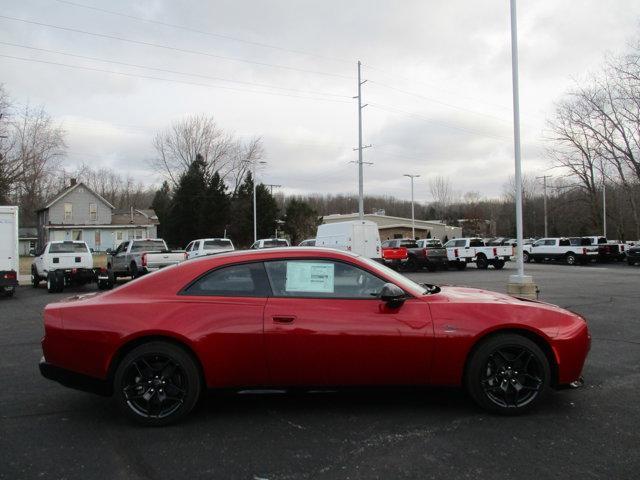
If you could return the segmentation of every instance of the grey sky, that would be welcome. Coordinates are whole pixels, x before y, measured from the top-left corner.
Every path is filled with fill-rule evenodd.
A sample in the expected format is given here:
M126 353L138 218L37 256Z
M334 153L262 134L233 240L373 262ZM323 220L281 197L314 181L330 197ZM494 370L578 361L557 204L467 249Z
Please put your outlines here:
M371 105L364 110L364 142L375 146L365 151L365 160L375 164L365 169L365 193L409 197L408 181L401 173L422 174L416 182L416 199L429 200L428 177L438 175L450 176L457 192L478 191L487 196L498 196L513 167L509 14L508 0L460 1L245 1L205 2L69 0L78 3L245 40L241 42L116 16L54 0L0 0L0 15L210 54L200 55L119 41L0 18L0 55L169 79L193 84L167 82L0 57L0 80L16 100L45 104L49 112L62 121L68 133L69 163L106 164L151 184L160 178L149 168L153 132L192 112L213 114L220 126L244 137L263 136L268 165L260 176L263 181L283 185L286 192L357 192L354 146L357 142L356 82L356 60L364 62L364 101ZM538 0L519 3L520 65L524 171L540 174L547 166L541 133L555 102L573 81L598 68L606 52L620 52L638 33L640 2L604 0L578 1ZM191 74L167 73L11 46L7 43ZM249 62L274 64L291 68L277 68ZM249 42L278 46L285 50L264 47ZM202 77L225 78L236 82L226 82ZM228 56L246 61L220 59ZM280 87L274 89L247 83ZM192 84L218 85L214 88ZM284 50L313 53L307 55Z

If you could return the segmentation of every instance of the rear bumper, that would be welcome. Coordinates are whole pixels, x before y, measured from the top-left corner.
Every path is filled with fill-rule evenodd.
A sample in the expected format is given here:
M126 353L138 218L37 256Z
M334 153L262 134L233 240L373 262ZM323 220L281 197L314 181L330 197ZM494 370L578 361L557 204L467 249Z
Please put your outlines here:
M100 395L107 396L113 395L112 386L106 381L67 370L56 366L46 362L45 357L42 357L39 363L40 373L46 378L57 382L67 387Z
M17 277L13 277L5 278L5 274L11 274L15 275L15 272L11 271L12 272L6 271L0 271L0 290L8 291L14 289L18 286L18 282Z

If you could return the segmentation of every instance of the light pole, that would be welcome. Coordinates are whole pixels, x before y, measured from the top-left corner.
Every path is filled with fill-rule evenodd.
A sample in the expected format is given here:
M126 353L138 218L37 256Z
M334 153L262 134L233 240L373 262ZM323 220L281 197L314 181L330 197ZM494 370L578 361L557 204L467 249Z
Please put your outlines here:
M258 162L254 161L253 164L253 220L254 240L254 244L257 240L257 210L256 191L257 181L256 176L257 164L263 165L267 163L266 161L260 161Z
M415 175L409 174L405 174L402 176L409 177L411 180L411 208L412 230L412 239L415 239L415 226L414 205L414 179L420 177L420 175L414 174Z
M606 184L603 177L603 235L606 239L607 233L607 228L606 207Z

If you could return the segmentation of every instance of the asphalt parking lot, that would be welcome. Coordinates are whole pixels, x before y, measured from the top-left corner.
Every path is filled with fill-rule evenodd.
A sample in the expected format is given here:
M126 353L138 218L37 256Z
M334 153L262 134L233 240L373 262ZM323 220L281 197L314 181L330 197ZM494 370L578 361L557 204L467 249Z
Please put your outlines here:
M510 418L489 415L476 408L461 391L435 389L282 394L209 395L197 411L181 424L159 429L142 428L126 422L109 399L74 391L40 377L37 366L40 357L41 313L45 304L73 293L47 294L45 288L20 287L14 299L0 299L0 380L0 478L129 479L163 479L167 478L242 479L347 478L351 479L460 478L540 479L545 478L639 478L640 462L640 268L620 264L577 266L531 264L526 267L540 286L541 298L587 316L594 341L584 372L585 387L553 393L546 403L528 415ZM503 270L422 273L409 275L422 282L467 285L505 292L506 280L516 266L512 262Z

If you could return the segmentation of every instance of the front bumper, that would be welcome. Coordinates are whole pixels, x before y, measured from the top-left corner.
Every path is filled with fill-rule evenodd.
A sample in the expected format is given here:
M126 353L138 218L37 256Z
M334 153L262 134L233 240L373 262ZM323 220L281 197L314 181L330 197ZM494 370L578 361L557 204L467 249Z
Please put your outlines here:
M107 381L70 371L46 362L44 355L39 362L40 373L46 378L57 382L65 386L79 390L106 396L111 396L113 392L112 387Z

